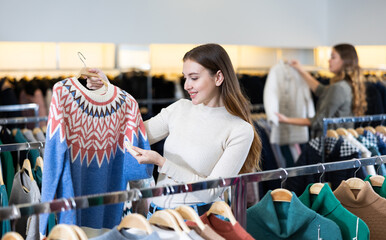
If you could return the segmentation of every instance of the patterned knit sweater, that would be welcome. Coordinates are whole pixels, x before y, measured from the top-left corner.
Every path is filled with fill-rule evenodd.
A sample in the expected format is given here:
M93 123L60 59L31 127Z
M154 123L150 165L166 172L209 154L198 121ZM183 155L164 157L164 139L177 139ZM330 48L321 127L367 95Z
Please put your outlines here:
M147 178L152 175L153 165L139 164L125 149L123 145L124 141L128 141L135 146L145 149L150 149L144 126L137 103L132 96L115 86L109 84L106 92L102 94L101 91L91 91L82 86L76 78L69 78L55 84L53 88L53 95L50 107L47 128L42 190L42 202L50 201L56 198L64 198L125 190L128 181ZM93 207L82 210L61 212L59 216L59 223L74 224L97 229L102 228L112 228L119 223L122 215L123 204ZM45 236L48 215L46 213L40 220L40 232Z

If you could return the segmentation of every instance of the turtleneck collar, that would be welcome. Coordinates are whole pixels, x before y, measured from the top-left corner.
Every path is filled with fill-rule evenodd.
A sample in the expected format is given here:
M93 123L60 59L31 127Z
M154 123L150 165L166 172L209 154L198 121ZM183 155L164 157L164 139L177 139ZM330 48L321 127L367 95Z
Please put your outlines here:
M339 200L335 197L332 191L328 185L329 184L325 184L318 195L312 196L312 194L310 194L309 190L312 185L313 184L309 184L304 192L299 198L299 199L304 205L318 213L322 215L322 216L326 216L335 210L340 204Z
M270 230L274 234L281 238L287 238L311 223L316 217L316 212L309 209L304 205L300 201L296 196L295 192L292 192L293 195L290 203L284 202L275 202L272 200L271 191L268 191L267 193L259 203L249 209L252 218L266 229ZM286 211L287 217L285 220L280 218L281 213L278 213L275 204L288 204L288 208L279 208L282 210ZM287 223L283 225L279 223L285 221ZM282 229L281 226L285 226L285 229Z
M357 195L355 196L353 192L345 181L342 181L338 188L333 192L336 198L345 206L354 208L363 207L367 206L372 204L380 198L380 197L372 188L369 182L366 181L364 187L362 187L359 191Z

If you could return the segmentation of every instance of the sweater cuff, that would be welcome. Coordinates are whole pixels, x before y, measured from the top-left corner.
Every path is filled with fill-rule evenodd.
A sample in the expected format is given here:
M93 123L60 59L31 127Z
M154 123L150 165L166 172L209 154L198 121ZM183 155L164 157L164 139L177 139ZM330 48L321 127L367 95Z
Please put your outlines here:
M179 182L172 177L173 175L174 177L177 169L178 169L178 165L177 165L174 163L165 158L166 159L162 167L158 167L158 171L159 173L164 174L169 178L175 181L175 182Z

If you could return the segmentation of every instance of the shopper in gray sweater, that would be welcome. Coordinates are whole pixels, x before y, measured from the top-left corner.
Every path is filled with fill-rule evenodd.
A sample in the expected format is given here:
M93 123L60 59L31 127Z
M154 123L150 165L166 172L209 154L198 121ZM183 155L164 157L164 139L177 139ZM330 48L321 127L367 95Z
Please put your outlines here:
M358 62L358 56L354 46L347 44L339 44L332 47L331 57L329 61L329 69L335 76L330 80L330 85L326 86L317 81L310 73L306 71L298 61L294 60L290 63L301 75L315 94L319 98L316 107L316 115L312 118L291 118L277 112L279 122L289 124L306 126L310 126L312 138L321 136L323 127L323 118L357 116L364 115L367 108L366 95L366 91L364 82L364 78L361 72ZM339 125L342 127L349 127L351 126Z

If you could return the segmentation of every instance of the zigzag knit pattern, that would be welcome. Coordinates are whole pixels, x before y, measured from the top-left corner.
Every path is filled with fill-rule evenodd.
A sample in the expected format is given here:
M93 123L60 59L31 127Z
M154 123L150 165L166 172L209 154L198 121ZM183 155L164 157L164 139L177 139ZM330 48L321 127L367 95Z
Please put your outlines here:
M79 153L81 162L87 158L87 166L95 158L98 162L99 167L105 158L110 162L110 158L114 157L118 146L121 151L124 151L123 143L125 137L131 144L134 138L138 138L138 134L147 139L144 125L141 117L137 103L132 96L120 89L111 85L114 89L113 96L105 101L97 102L86 95L79 86L74 84L75 79L66 79L61 82L62 86L54 88L55 93L52 100L55 104L51 104L48 125L51 125L49 135L50 139L59 128L61 141L66 139L68 147L71 149L71 158L73 162L76 159ZM61 120L66 127L61 127Z
M91 91L82 86L76 78L69 78L55 84L50 109L47 128L42 191L42 201L50 201L56 198L67 198L79 196L125 190L128 181L152 177L153 165L139 164L124 148L123 141L128 141L133 145L145 149L150 149L143 121L136 101L131 95L109 83L107 92L103 93ZM59 223L75 224L93 228L111 228L120 223L123 204L95 207L85 210L75 212L71 211L61 213L59 217ZM47 217L42 215L40 225L40 231L44 236Z

